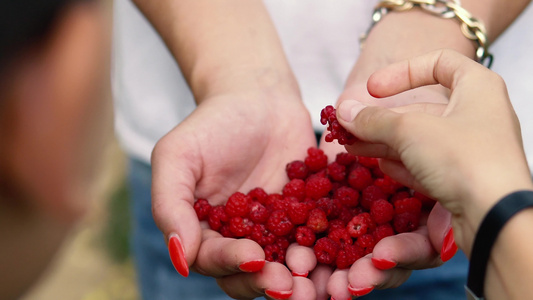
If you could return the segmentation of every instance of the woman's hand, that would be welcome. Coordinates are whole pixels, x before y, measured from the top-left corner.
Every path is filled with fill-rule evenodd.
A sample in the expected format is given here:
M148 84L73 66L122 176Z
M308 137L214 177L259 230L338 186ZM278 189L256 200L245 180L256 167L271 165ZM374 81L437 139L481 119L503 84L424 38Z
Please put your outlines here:
M530 174L522 147L519 124L510 102L504 82L498 75L482 66L452 51L442 50L392 65L373 74L368 81L368 92L376 97L387 97L425 85L440 84L450 89L451 93L449 104L418 104L390 109L376 106L368 106L356 101L345 101L339 105L338 118L342 125L370 147L382 147L379 155L381 168L393 178L440 201L443 207L452 212L452 222L457 243L468 255L474 234L483 216L495 202L510 191L531 187ZM347 151L358 154L361 148L349 146Z
M306 299L315 293L312 283L306 278L293 278L290 271L281 264L267 262L259 273L257 268L247 266L261 265L265 258L262 248L252 240L224 238L218 233L200 223L193 208L194 199L205 198L213 205L223 204L232 193L239 191L246 193L253 188L262 187L268 192L280 192L287 179L283 171L287 163L295 159L303 159L308 147L317 146L308 113L299 98L286 93L275 93L269 89L262 93L238 95L223 95L205 99L189 117L159 141L152 154L153 178L153 212L155 220L168 242L171 237L172 249L179 252L183 246L184 253L182 257L174 255L178 271L184 275L188 274L188 266L200 273L218 278L219 286L232 297L243 298L254 298L267 293L271 295L286 296L293 292L292 299ZM314 268L312 253L299 255L297 250L293 257L299 261L296 267L306 272ZM287 264L292 260L288 254Z

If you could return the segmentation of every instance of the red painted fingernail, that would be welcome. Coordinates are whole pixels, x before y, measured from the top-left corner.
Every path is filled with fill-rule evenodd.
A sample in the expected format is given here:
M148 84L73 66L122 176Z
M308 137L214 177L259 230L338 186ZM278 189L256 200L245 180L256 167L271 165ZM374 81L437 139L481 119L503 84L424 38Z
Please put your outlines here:
M265 264L265 260L253 260L255 261L251 261L243 263L240 266L239 264L239 269L244 272L255 272L259 271L263 268Z
M332 297L329 298L332 300L336 300L336 298ZM347 300L352 300L352 297L348 297L350 298L347 298Z
M453 228L450 228L450 229L444 238L442 247L441 252L441 259L444 263L445 262L449 260L454 256L458 249L457 245L456 245L453 233Z
M184 251L183 247L179 238L177 234L171 234L169 238L168 247L170 257L173 265L178 273L187 278L189 274L189 270L187 262L185 258Z
M305 272L301 273L293 271L291 271L292 275L292 276L303 277L307 277L309 273L310 272Z
M365 288L355 288L350 285L348 285L348 289L350 293L354 296L362 296L367 294L371 292L374 288L374 286L369 287Z
M276 299L280 299L280 300L284 299L288 299L292 294L293 293L291 289L291 291L279 291L265 290L265 294L270 297Z
M387 270L393 268L397 265L397 263L389 260L377 258L373 258L371 259L374 266L378 269L383 270Z

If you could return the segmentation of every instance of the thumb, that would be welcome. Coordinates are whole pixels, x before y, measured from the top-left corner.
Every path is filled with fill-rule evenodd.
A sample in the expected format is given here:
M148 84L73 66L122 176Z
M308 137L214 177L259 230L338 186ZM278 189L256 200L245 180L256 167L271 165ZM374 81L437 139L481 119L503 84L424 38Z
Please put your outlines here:
M202 237L200 224L193 206L194 198L195 177L188 164L188 160L180 159L170 159L173 163L169 163L169 157L165 158L166 155L163 147L155 147L152 157L152 211L155 222L164 235L169 251L169 255L173 264L176 269L182 276L187 277L189 273L189 265L193 264L196 258Z
M454 256L458 249L457 245L456 245L451 224L452 214L439 203L436 203L431 212L428 218L427 223L428 232L430 240L435 250L440 253L442 261L447 261Z
M341 102L337 110L338 120L341 126L358 138L366 142L386 144L390 146L394 145L402 131L397 129L402 121L402 114L393 111L387 108L379 106L368 106L356 100L346 100Z

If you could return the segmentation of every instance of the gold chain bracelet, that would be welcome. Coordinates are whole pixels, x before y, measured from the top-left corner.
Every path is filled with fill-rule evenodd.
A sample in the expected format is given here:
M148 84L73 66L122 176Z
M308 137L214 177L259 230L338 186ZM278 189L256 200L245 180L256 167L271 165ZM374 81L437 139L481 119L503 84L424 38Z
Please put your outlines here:
M360 43L362 47L371 29L387 14L391 11L407 11L417 7L430 14L447 19L458 19L461 23L461 30L464 36L469 39L476 42L477 46L476 53L476 60L489 68L492 64L493 58L492 54L488 52L488 40L484 24L479 20L475 18L466 10L462 8L459 0L382 0L376 6L372 15L372 22L366 33L361 36Z

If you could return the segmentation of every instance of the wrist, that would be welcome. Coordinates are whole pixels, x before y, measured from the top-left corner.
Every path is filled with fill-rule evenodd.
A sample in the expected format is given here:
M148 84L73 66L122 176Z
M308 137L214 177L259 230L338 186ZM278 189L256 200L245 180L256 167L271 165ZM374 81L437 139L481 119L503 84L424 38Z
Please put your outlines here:
M286 98L300 98L300 91L296 80L290 69L282 67L276 67L275 64L258 66L259 65L241 64L240 65L226 66L220 65L210 68L210 70L200 67L195 70L191 79L190 86L197 103L201 103L204 99L211 98L218 95L233 94L245 94L254 93L258 91L264 93L276 95L276 94L285 95Z
M504 184L495 184L490 187L486 186L482 189L478 189L469 196L465 196L471 201L464 201L465 205L462 213L456 216L455 222L459 231L455 232L458 244L468 257L470 258L474 239L483 220L491 209L504 197L518 191L522 191L533 190L533 184L530 178L522 177L524 178L517 178L511 182Z

